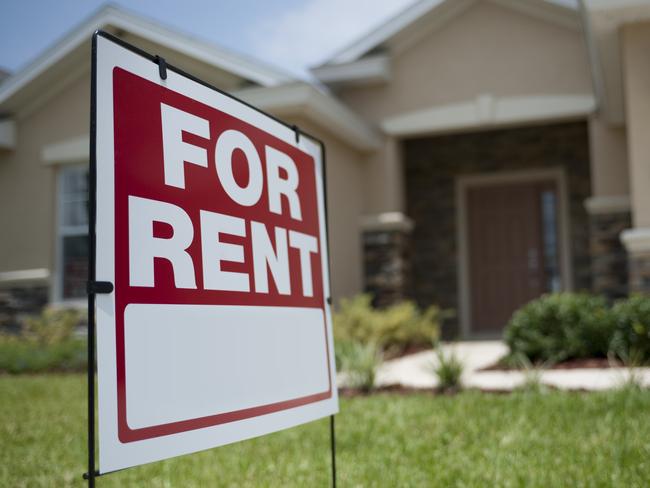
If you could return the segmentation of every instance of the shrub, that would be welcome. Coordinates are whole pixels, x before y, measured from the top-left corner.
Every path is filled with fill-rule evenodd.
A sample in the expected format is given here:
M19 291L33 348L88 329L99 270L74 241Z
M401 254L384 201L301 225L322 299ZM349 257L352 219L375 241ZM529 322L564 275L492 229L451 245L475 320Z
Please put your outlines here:
M360 294L351 299L342 299L338 310L334 315L334 333L337 340L376 344L380 349L393 353L402 352L412 346L427 346L438 339L442 312L438 307L432 306L421 312L412 301L405 301L383 309L377 309L372 306L372 297L367 294Z
M340 368L345 374L346 386L368 392L374 389L377 369L381 363L382 359L382 355L380 350L376 343L371 342L363 343L355 341L348 341L337 343L337 359L340 364Z
M629 298L617 301L614 305L612 311L614 323L614 330L610 345L611 353L618 355L626 363L635 362L644 363L650 360L650 297L639 295L634 295Z
M0 334L0 370L11 374L26 373L33 373L47 371L81 371L87 367L86 339L74 337L74 329L79 322L79 313L73 310L65 310L45 309L39 317L27 319L20 334Z
M522 355L534 362L555 362L569 359L607 356L614 326L611 313L604 298L585 294L562 293L546 295L530 302L515 312L504 332L504 339L510 349L510 355Z
M433 366L433 371L438 379L438 388L443 391L453 391L462 388L462 376L464 369L464 364L451 349L446 355L439 345L436 349L436 362Z
M43 345L50 345L59 343L67 340L71 338L75 328L79 323L80 319L80 315L78 311L73 309L65 309L45 308L39 316L31 317L26 320L22 333L23 338L29 341L33 341Z
M87 349L85 340L76 338L67 339L55 344L44 345L36 342L24 340L17 337L1 336L0 341L0 371L11 374L32 373L51 371L77 372L85 370L87 363Z

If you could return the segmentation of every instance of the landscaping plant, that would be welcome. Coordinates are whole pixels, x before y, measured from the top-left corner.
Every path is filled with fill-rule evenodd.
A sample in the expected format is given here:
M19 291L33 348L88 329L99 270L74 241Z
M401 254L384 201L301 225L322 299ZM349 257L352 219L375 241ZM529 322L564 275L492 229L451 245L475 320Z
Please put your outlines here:
M525 355L516 355L515 362L523 372L524 377L522 383L518 388L519 391L527 393L545 393L548 391L548 387L542 382L542 372L550 365L549 363L539 364L533 364Z
M418 346L425 347L438 339L443 312L436 306L431 306L422 312L412 301L404 301L385 308L375 308L372 304L372 297L368 294L362 294L349 299L342 299L339 307L333 317L335 338L339 341L349 341L365 343L374 343L384 352L393 355L406 351L409 347Z
M337 344L338 348L337 353L338 361L340 369L344 374L346 386L366 392L370 392L374 388L377 370L382 360L382 353L376 343L372 342L368 342L364 343L356 341L350 341Z
M75 336L74 331L79 322L79 312L72 310L66 310L47 308L39 316L27 319L19 334L8 333L0 334L0 371L12 374L51 371L83 371L86 367L87 362L86 349L86 339Z
M642 295L634 295L629 298L617 301L612 308L612 312L614 323L614 328L610 346L610 351L626 363L639 363L633 365L640 365L650 361L650 297Z
M438 380L438 389L447 392L451 392L460 390L462 386L462 376L464 369L464 364L457 356L454 351L450 349L448 353L444 352L442 347L438 345L436 348L436 361L433 366L433 371Z
M603 297L579 293L558 293L545 295L528 303L514 313L504 332L504 339L510 349L510 357L522 355L534 362L557 362L570 359L601 357L607 357L614 328L614 322L610 308Z

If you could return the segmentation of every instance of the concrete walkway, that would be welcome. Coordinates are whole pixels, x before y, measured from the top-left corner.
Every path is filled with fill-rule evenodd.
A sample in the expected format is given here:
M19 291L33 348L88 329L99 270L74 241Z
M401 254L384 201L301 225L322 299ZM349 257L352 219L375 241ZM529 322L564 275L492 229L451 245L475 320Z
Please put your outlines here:
M500 341L477 341L473 342L460 342L442 345L445 354L455 353L465 366L463 386L489 390L512 390L521 385L526 377L526 373L519 371L479 371L480 369L493 364L507 352L507 347ZM378 371L377 386L400 384L404 386L416 388L434 388L437 384L437 380L433 372L433 367L437 361L433 350L429 350L385 362ZM619 387L624 382L630 373L629 368L549 370L541 371L541 380L543 384L567 390L601 390ZM650 387L650 368L635 368L632 373L646 386Z

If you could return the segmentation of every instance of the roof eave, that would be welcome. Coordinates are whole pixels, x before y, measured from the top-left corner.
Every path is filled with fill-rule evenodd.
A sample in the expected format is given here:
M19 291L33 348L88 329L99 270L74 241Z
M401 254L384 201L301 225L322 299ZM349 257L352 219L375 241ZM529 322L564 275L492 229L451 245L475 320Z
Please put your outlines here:
M233 94L239 98L261 109L281 117L302 116L309 118L335 136L357 150L364 152L374 151L380 147L380 135L340 102L309 84L301 82L281 86L244 89Z
M243 57L231 53L199 40L190 38L142 18L109 6L104 8L64 37L23 69L6 79L0 86L0 111L4 111L5 104L38 77L43 76L50 69L85 43L89 43L92 34L99 29L114 29L123 30L149 40L193 58L232 73L244 79L250 80L264 86L272 86L289 82L295 80L291 76Z

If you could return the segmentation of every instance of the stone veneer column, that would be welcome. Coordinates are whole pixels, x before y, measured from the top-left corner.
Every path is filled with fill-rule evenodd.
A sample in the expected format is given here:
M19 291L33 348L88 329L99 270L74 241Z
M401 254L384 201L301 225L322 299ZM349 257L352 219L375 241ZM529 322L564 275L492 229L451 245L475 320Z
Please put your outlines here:
M627 249L628 255L629 289L629 293L643 293L650 294L650 229L644 228L638 228L634 229L628 229L621 234L621 239Z
M628 196L602 196L589 198L584 204L589 214L591 267L592 271L592 288L595 293L602 294L611 299L627 296L628 290L628 260L627 253L620 239L620 234L631 226L630 204Z
M414 224L410 219L399 212L389 212L363 218L362 224L363 236L364 291L373 294L375 306L386 306L406 298L410 272L410 234Z

